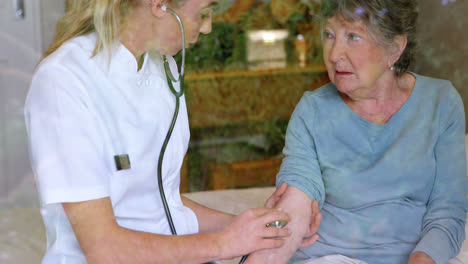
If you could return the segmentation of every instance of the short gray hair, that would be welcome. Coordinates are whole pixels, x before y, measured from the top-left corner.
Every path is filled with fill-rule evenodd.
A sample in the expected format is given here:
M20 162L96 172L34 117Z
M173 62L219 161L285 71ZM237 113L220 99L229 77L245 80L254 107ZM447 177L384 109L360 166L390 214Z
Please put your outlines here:
M345 20L352 21L362 21L367 27L372 36L382 45L391 45L396 36L403 35L407 37L407 44L405 49L398 60L394 65L396 75L399 76L408 70L409 65L413 61L415 52L417 47L416 34L416 26L418 14L417 4L415 0L322 0L321 6L321 10L319 18L323 24L328 19L336 15L341 15Z

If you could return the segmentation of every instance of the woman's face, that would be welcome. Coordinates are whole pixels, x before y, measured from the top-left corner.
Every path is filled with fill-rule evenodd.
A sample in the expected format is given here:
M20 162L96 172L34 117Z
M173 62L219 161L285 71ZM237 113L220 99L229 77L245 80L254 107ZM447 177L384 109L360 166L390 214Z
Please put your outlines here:
M173 9L180 17L184 26L186 46L187 49L192 44L194 44L198 41L199 33L207 34L211 32L213 8L217 5L218 0L186 0L184 4L181 7ZM174 55L178 53L182 48L182 42L180 26L175 17L167 11L167 15L169 20L165 26L164 35L163 37L166 41L165 50L162 50L163 54Z
M340 92L353 96L357 96L371 93L384 73L389 71L389 66L391 66L389 53L370 36L364 23L358 21L354 22L347 21L339 16L334 16L328 20L324 27L323 38L323 46L324 58L330 80L334 83Z

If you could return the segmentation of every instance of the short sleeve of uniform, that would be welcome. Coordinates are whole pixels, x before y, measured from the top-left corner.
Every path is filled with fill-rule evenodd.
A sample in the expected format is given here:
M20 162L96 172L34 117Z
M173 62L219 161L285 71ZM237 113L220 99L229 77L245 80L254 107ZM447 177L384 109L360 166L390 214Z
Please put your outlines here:
M109 196L109 171L106 167L104 156L104 148L103 135L98 127L99 123L90 108L83 84L78 77L63 67L46 64L37 71L33 77L30 90L25 104L25 119L29 137L30 155L33 170L35 174L37 185L43 205L66 202L76 202L97 199Z

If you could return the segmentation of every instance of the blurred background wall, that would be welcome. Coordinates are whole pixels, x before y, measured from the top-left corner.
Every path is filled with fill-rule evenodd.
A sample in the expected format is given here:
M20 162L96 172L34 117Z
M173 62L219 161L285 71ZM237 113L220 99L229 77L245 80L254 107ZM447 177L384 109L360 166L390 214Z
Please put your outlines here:
M468 25L468 0L418 0L420 10L419 25L420 47L416 62L413 68L415 72L425 75L450 80L457 89L463 99L466 113L468 108ZM466 116L468 121L468 114Z
M23 111L24 103L34 69L43 53L51 43L55 30L55 25L59 17L63 15L65 8L64 0L0 0L0 199L6 199L26 180L32 181L32 175L28 156L27 141Z

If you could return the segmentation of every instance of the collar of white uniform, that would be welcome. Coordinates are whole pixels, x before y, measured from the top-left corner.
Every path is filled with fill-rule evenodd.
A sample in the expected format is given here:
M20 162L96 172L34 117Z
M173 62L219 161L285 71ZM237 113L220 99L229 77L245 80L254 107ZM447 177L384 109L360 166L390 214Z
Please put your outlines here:
M141 69L138 71L138 63L134 55L120 42L116 41L113 46L112 51L112 57L109 65L109 60L108 51L103 50L94 58L109 75L119 74L118 75L124 74L129 75L146 74L150 74L149 60L153 61L156 67L156 72L151 71L151 74L158 74L161 78L166 79L164 72L164 68L163 64L162 55L155 51L149 51L144 54L144 61ZM175 78L178 78L179 74L177 64L172 56L166 56L172 73ZM94 47L96 39L96 33L91 33L90 36Z
M147 51L144 55L144 61L142 66L140 70L138 70L138 62L134 55L120 42L116 42L113 47L112 52L112 57L109 68L109 74L128 74L132 75L134 74L143 73L148 70L148 64L149 54ZM103 52L103 57L106 61L108 57L106 52ZM105 62L108 63L108 61Z
M110 75L117 74L125 74L134 75L143 73L148 71L148 65L150 57L148 51L144 55L144 62L141 69L138 71L138 63L134 55L120 42L115 41L112 48L111 58L109 62L109 53L107 50L103 50L96 55L93 59L99 64L102 69ZM93 39L93 49L95 44L96 38L96 34L92 33L90 37Z

